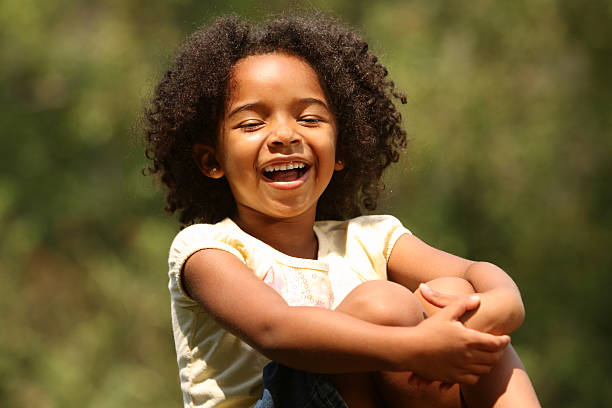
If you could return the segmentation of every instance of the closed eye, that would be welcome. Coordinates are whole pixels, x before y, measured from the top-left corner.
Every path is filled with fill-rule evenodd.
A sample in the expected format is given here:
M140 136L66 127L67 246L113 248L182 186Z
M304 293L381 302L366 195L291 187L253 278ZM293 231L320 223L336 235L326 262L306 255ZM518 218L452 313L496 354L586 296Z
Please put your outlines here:
M306 117L298 119L298 122L301 122L308 126L316 125L317 124L323 122L323 120L315 117Z
M236 127L242 129L246 131L253 131L259 129L259 127L263 125L263 122L257 121L249 121L241 123Z

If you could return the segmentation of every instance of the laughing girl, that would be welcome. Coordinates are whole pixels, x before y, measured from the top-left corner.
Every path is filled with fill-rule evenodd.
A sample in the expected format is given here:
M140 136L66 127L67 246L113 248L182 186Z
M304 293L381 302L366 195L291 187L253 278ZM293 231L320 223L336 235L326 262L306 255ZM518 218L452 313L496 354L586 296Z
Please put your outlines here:
M520 294L511 277L493 264L464 259L433 248L410 233L396 218L388 215L362 215L363 210L373 211L382 188L382 171L398 159L407 141L394 100L406 103L387 76L387 70L368 49L368 44L350 29L320 14L297 18L282 18L255 25L232 17L219 19L194 33L181 48L174 63L161 80L147 114L146 137L150 169L168 187L166 210L178 213L184 228L174 239L169 256L172 321L185 407L438 407L533 407L539 404L527 375L507 336L521 325L525 314Z

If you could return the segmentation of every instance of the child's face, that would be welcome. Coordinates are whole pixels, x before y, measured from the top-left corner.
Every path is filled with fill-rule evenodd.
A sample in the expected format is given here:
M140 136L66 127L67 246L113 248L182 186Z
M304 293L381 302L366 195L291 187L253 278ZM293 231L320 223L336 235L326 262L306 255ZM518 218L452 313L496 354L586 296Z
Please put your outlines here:
M237 62L234 68L220 133L216 158L230 186L238 208L238 217L261 215L276 219L284 219L306 214L314 217L317 202L330 181L334 170L342 169L342 164L336 162L336 124L330 107L314 70L302 59L284 54L265 54L247 57Z

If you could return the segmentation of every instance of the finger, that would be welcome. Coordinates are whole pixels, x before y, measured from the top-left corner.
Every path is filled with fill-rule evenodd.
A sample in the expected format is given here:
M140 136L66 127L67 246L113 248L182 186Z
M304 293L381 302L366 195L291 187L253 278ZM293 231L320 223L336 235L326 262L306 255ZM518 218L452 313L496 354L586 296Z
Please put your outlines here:
M477 336L472 344L473 347L480 350L492 352L502 350L510 343L510 337L506 335L502 335L500 336L488 334L486 333L476 332Z
M411 373L411 374L408 378L408 384L413 387L418 388L422 388L426 387L434 381L432 380L428 380L415 373Z
M410 372L409 380L415 383L419 383L424 381L431 382L431 380L427 380L423 377L418 374L414 373L415 372Z
M474 374L480 376L485 375L490 373L494 366L490 365L473 365L470 370L472 374Z
M408 384L412 385L413 386L418 386L419 376L414 373L410 373L410 374L408 377Z
M479 365L491 367L499 363L505 351L502 350L491 352L477 350L473 350L470 360L475 365Z
M455 383L442 382L439 386L440 391L447 391L451 389L455 384Z
M418 384L419 388L425 388L432 384L435 381L431 380L427 380L423 378L420 378Z
M493 368L496 364L473 363L470 363L463 366L461 370L463 375L468 375L466 374L480 376L490 373Z
M438 316L438 318L446 318L450 320L458 320L466 311L475 309L479 306L480 302L480 297L477 295L473 295L468 297L461 297L442 309L442 310L433 316Z
M454 301L458 299L458 296L454 295L446 294L435 290L430 287L425 283L421 283L419 287L420 292L423 298L428 302L437 307L442 308L447 306Z
M480 376L474 374L468 373L461 375L459 380L458 381L459 383L469 385L474 385L479 381L480 377Z

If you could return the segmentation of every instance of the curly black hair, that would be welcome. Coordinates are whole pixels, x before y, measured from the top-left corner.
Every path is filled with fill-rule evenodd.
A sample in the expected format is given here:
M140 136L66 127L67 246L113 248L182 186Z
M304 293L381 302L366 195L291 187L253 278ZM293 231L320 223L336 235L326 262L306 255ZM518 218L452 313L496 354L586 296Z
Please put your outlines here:
M345 164L344 170L336 173L318 202L317 219L346 219L361 215L362 209L373 210L384 186L381 180L383 170L398 159L407 142L406 133L401 125L401 116L393 102L394 98L406 103L406 97L396 90L393 82L387 77L388 71L368 49L368 44L356 33L334 19L320 14L312 14L305 16L276 18L259 24L247 22L235 16L218 18L208 26L200 29L190 36L181 47L172 68L166 72L157 87L150 105L145 111L144 132L147 158L152 162L145 168L149 174L161 174L161 180L168 188L166 211L171 212L180 211L179 220L184 226L195 222L213 223L233 214L235 203L226 179L212 179L202 174L193 157L193 144L202 143L215 148L231 71L237 61L248 56L276 52L282 52L302 58L313 67L330 102L337 124L337 155Z

